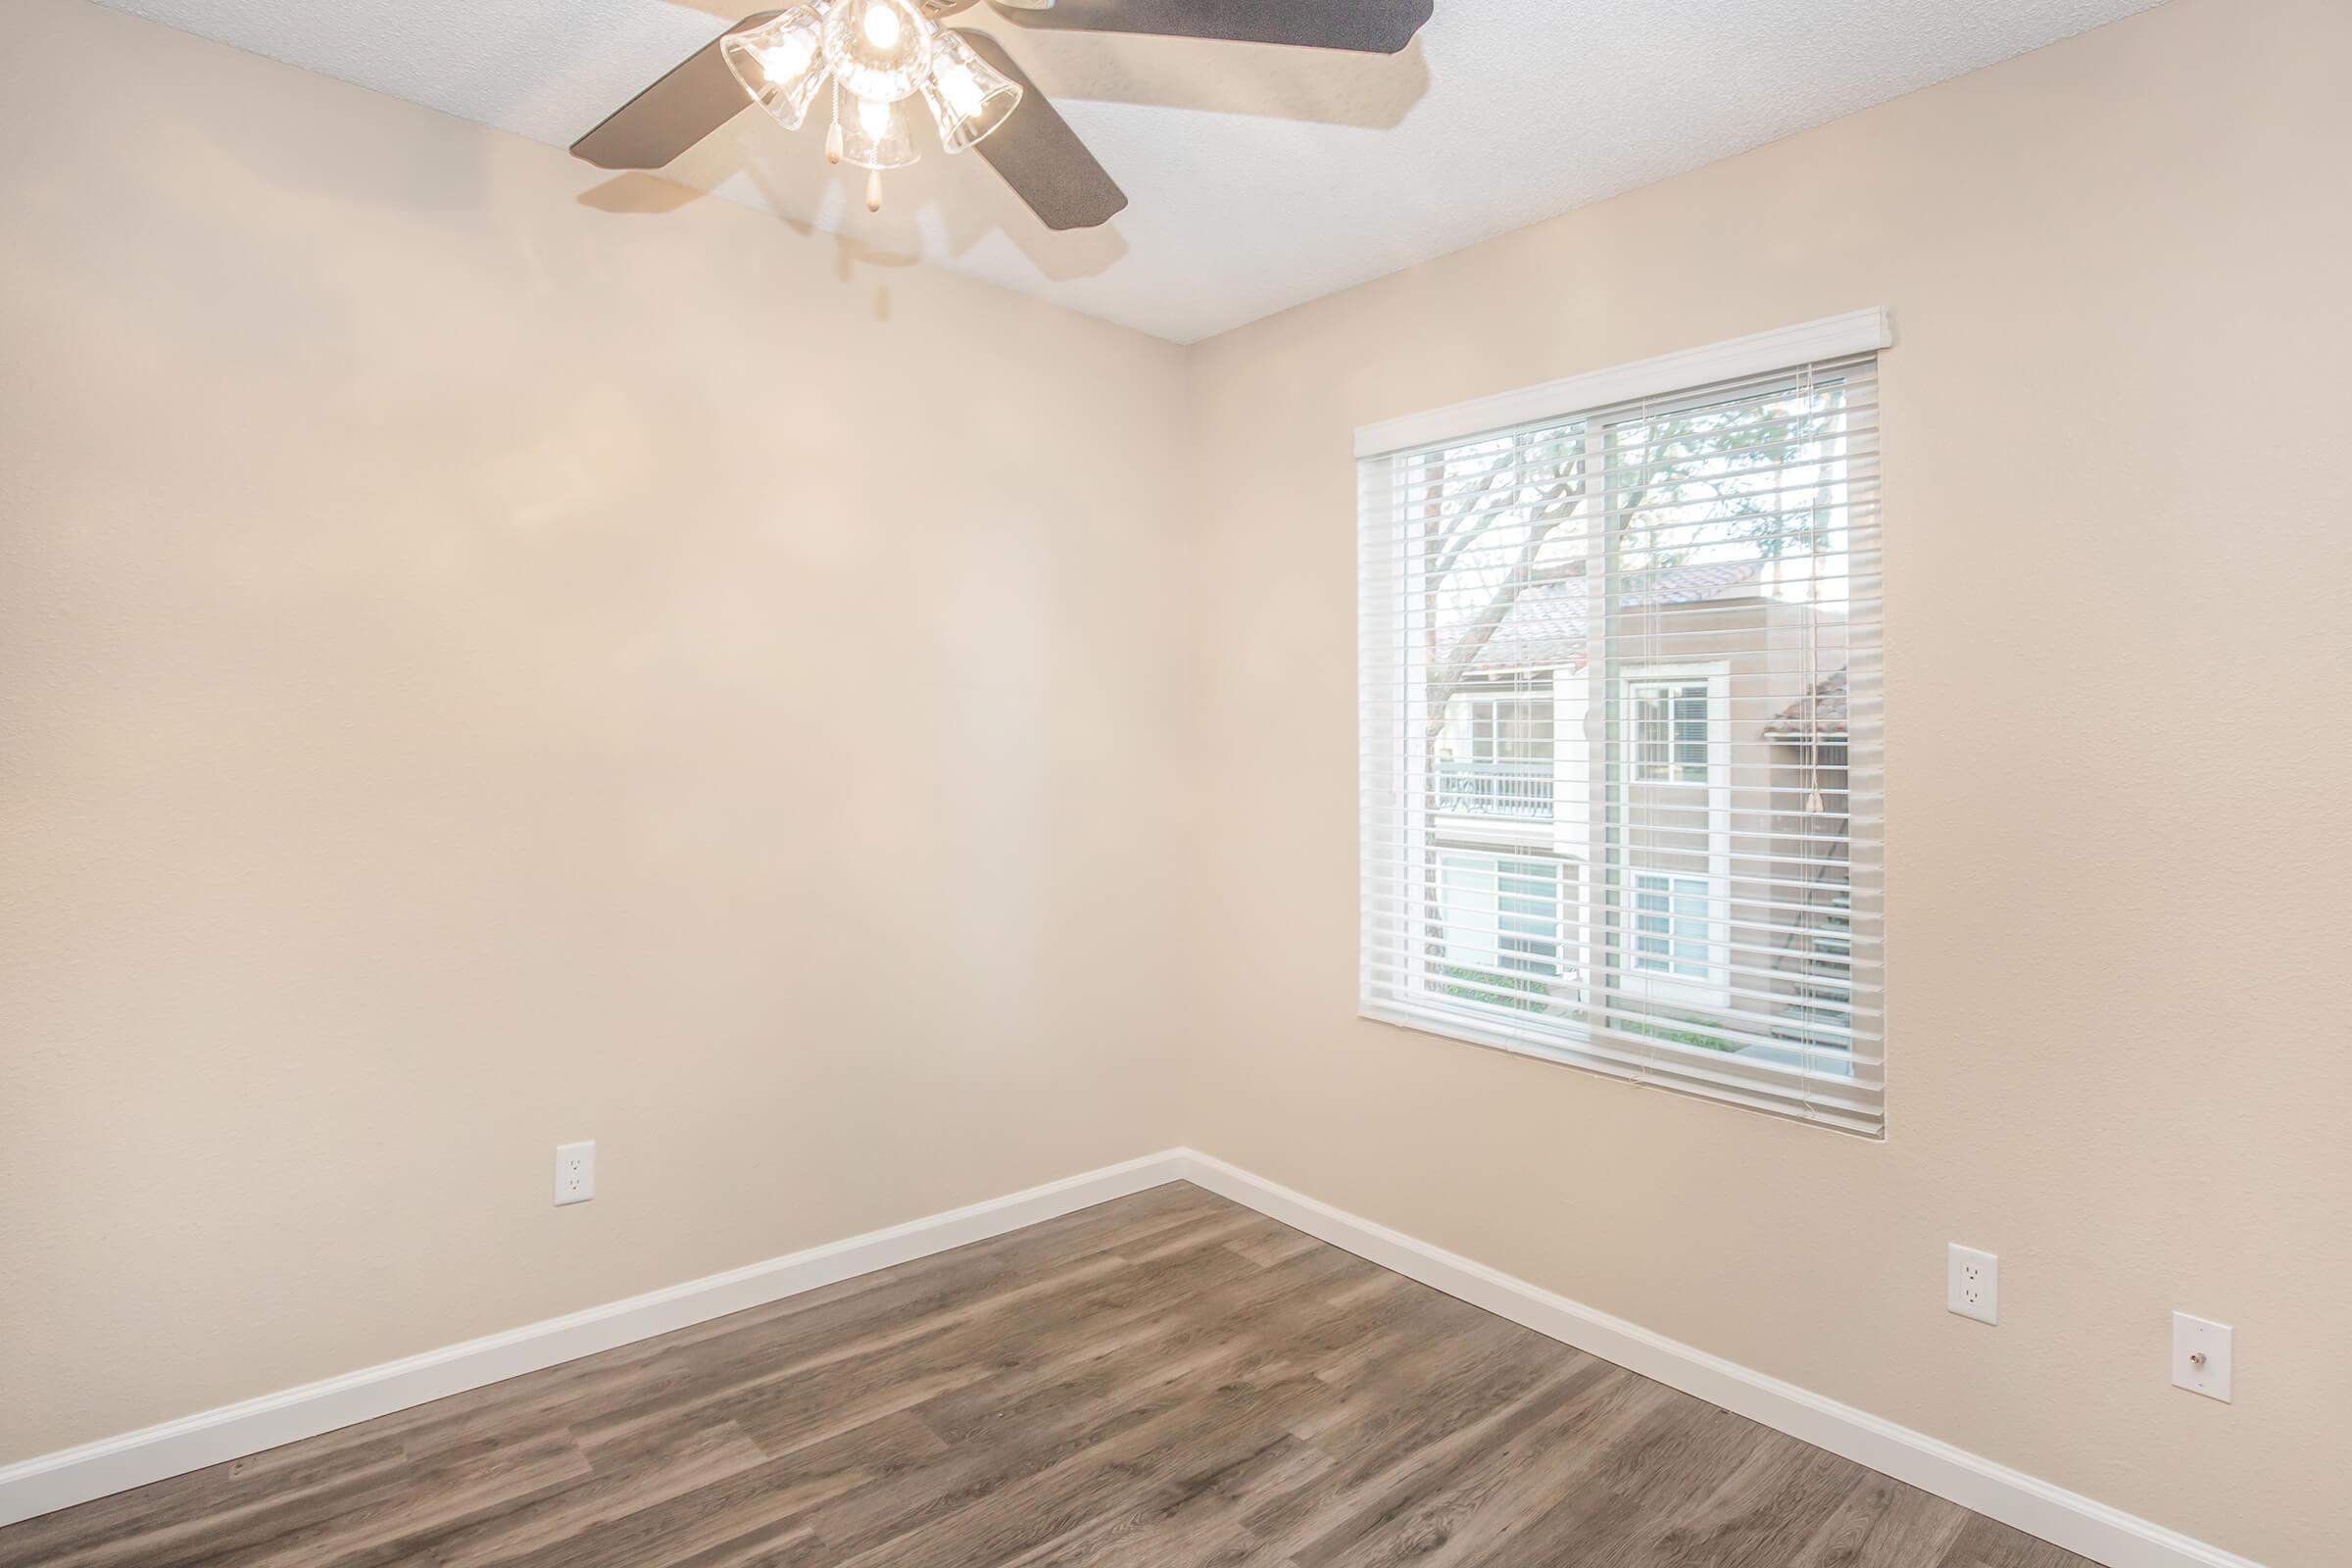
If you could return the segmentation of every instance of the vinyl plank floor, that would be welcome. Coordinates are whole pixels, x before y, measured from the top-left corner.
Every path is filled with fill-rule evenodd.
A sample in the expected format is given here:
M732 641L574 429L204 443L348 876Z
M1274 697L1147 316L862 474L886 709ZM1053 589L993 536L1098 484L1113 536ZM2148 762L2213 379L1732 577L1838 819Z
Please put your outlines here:
M2089 1568L2083 1559L1461 1303L1185 1184L1175 1184L910 1264L0 1530L0 1568Z

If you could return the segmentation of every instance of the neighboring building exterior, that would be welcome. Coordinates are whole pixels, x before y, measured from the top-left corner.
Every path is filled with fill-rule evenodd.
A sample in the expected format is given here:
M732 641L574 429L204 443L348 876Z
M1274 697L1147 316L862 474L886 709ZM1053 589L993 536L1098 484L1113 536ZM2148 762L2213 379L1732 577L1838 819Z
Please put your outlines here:
M1771 592L1768 563L1708 563L1661 570L1644 592L1623 597L1607 641L1612 667L1595 673L1587 579L1571 570L1526 587L1431 717L1431 838L1446 972L1460 979L1459 995L1508 1008L1592 1006L1593 986L1641 1000L1639 1031L1767 1060L1808 1059L1832 1072L1847 1047L1853 1001L1847 861L1847 652L1843 617ZM1611 877L1626 914L1612 925L1599 893ZM1708 1018L1718 1008L1752 1015L1743 1029ZM1754 1034L1756 1013L1771 1017L1770 1036Z

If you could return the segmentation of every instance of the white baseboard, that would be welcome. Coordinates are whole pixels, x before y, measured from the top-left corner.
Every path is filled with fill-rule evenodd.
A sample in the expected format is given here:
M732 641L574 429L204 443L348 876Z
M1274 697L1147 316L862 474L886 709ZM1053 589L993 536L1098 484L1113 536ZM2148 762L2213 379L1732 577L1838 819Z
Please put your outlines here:
M1002 1234L1174 1180L1188 1180L1284 1223L1514 1322L2115 1568L2261 1568L2248 1560L1862 1411L1674 1341L1189 1150L1174 1150L758 1264L0 1468L0 1526L208 1466Z
M2261 1568L2254 1562L1862 1411L1656 1334L1250 1174L1215 1157L1186 1150L1182 1154L1185 1178L1262 1214L1533 1330L2040 1538L2111 1568Z
M0 1526L209 1466L1003 1234L1183 1177L1182 1156L1171 1151L669 1288L0 1467Z

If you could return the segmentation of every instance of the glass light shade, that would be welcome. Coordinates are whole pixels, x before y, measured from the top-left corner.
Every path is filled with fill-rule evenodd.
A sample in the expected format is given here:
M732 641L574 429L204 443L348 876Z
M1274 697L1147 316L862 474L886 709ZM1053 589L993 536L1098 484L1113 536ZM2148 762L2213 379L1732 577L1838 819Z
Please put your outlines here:
M968 149L1002 124L1021 101L1023 89L977 55L962 38L950 29L937 32L931 48L931 74L921 90L937 121L943 145L951 155Z
M759 27L725 36L721 46L722 57L751 97L789 128L798 129L828 72L823 46L823 22L814 10L797 6Z
M901 103L870 99L850 99L845 103L841 119L843 133L843 157L847 162L875 171L908 166L919 158Z
M823 20L823 55L847 94L859 99L890 103L913 94L928 73L928 42L932 29L906 0L836 0Z

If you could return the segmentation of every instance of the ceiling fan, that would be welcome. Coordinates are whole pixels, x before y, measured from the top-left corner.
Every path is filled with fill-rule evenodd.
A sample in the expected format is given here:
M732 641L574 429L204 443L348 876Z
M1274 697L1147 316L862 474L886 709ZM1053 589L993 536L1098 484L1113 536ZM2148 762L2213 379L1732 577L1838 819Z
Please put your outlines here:
M982 31L940 24L980 0L806 0L795 7L748 16L677 66L574 143L572 154L603 169L647 170L664 167L755 101L796 130L830 86L826 157L868 169L867 206L880 210L880 172L916 161L907 103L918 96L929 110L949 154L974 147L1051 229L1098 226L1126 206L1126 196L996 39ZM1166 35L1393 54L1403 49L1432 14L1434 0L990 0L1004 21L1032 29Z

